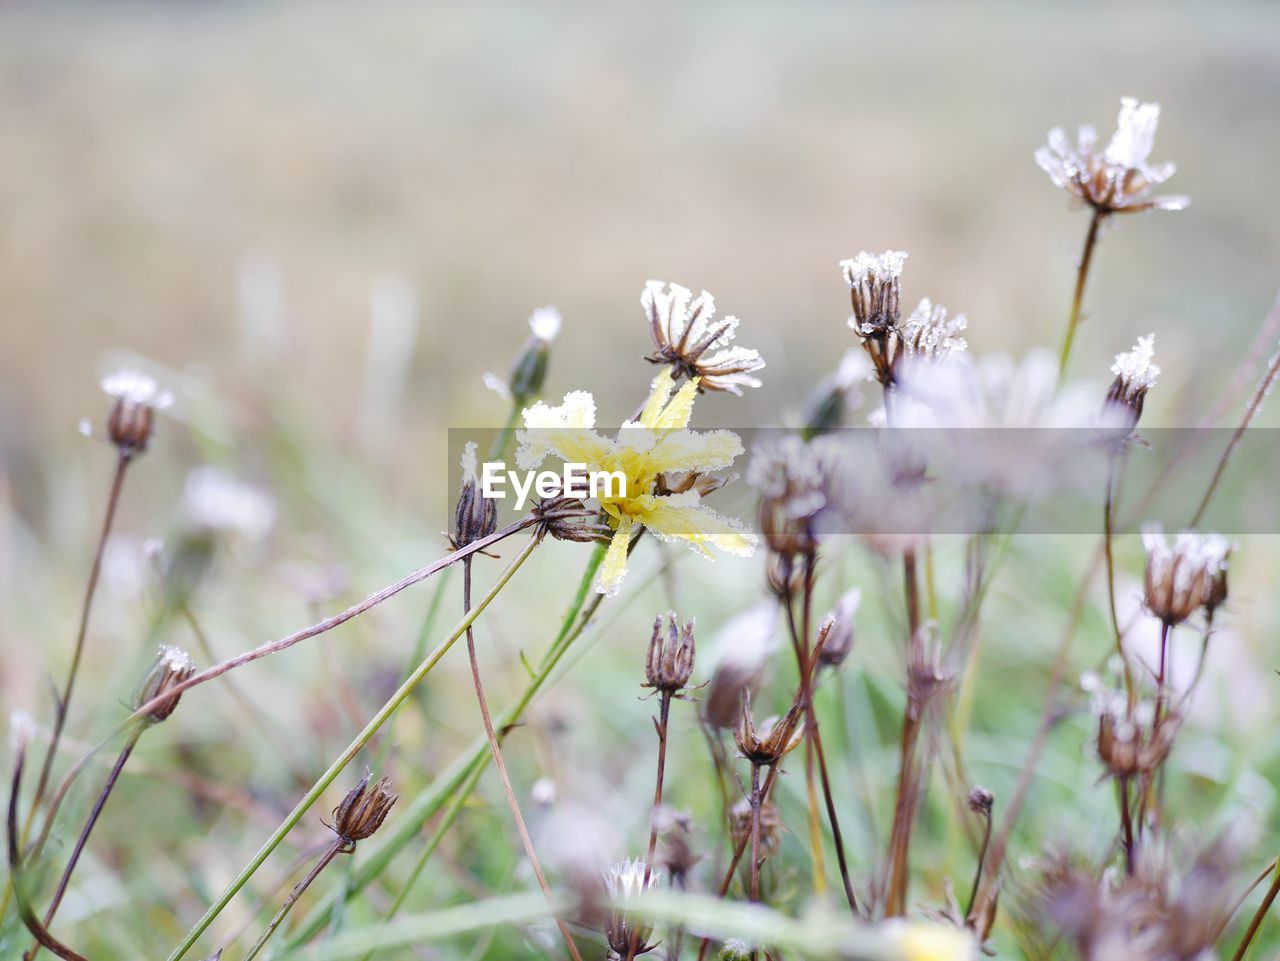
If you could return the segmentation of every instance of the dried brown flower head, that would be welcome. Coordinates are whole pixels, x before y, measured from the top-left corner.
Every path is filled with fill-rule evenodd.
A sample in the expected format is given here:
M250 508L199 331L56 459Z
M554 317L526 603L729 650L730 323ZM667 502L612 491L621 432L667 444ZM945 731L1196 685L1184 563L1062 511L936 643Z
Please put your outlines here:
M1110 371L1116 375L1107 395L1105 411L1120 422L1116 425L1121 435L1126 436L1135 428L1142 415L1146 394L1155 385L1161 369L1153 363L1154 334L1139 337L1133 351L1117 354Z
M613 530L605 523L599 510L588 507L581 499L557 496L543 499L531 510L539 537L551 535L554 539L583 543L587 542L608 541L613 534Z
M779 612L776 603L762 602L730 620L716 635L712 654L715 659L715 667L702 699L702 720L713 728L725 729L735 727L739 720L743 692L757 690L763 678L772 648Z
M646 658L646 686L669 695L676 695L686 687L693 672L695 656L694 621L690 620L681 628L673 611L667 614L667 630L663 630L663 619L661 615L656 618Z
M196 670L194 662L187 653L173 646L161 645L156 660L135 697L135 708L139 708L156 698L164 695L194 675ZM146 717L151 723L159 723L168 718L176 708L181 698L181 691L171 695L149 710Z
M1188 205L1187 197L1174 195L1151 196L1151 191L1172 176L1176 169L1173 163L1153 164L1149 161L1161 109L1157 103L1139 103L1135 98L1122 98L1116 131L1105 149L1099 150L1097 130L1088 124L1079 128L1076 144L1072 144L1062 128L1055 128L1048 133L1048 144L1036 150L1035 160L1055 184L1103 215L1137 213L1155 209L1180 210Z
M723 391L741 395L744 387L760 387L760 380L751 374L766 367L758 351L738 346L731 346L739 321L731 316L716 321L714 299L706 290L694 299L690 290L677 284L648 281L641 296L641 303L648 320L655 351L646 359L653 363L671 365L674 375L698 380L698 391Z
M783 715L769 719L757 728L751 709L751 696L749 691L744 691L739 721L735 734L735 741L742 756L753 764L764 766L774 765L801 742L803 733L800 705L794 701Z
M477 444L469 441L465 446L461 459L462 478L455 513L454 531L451 540L455 550L462 548L493 533L497 523L497 510L495 501L484 496L480 488L477 472Z
M173 403L173 394L160 390L152 378L132 371L122 370L104 379L101 387L115 402L108 419L107 432L110 440L126 458L145 451L153 433L155 411L168 408Z
M777 806L770 800L764 800L760 808L760 842L764 853L769 856L775 854L780 846L784 824ZM744 845L749 842L751 827L751 807L749 798L742 798L730 810L730 828L731 838L735 845Z
M850 289L853 314L848 324L860 338L872 362L877 379L885 387L892 385L902 345L899 323L901 314L900 295L900 276L908 254L900 251L886 251L877 255L864 251L856 257L839 263Z
M1144 602L1149 611L1168 625L1175 625L1187 620L1200 606L1217 605L1225 598L1226 585L1225 574L1231 545L1217 534L1199 534L1189 531L1180 532L1171 545L1157 526L1149 526L1143 530L1143 543L1147 553L1144 581Z
M368 838L380 828L391 808L399 798L392 788L392 783L387 776L370 785L371 774L367 773L356 787L350 791L333 811L334 822L331 829L351 848L359 841Z
M650 952L658 945L650 942L653 931L653 924L638 918L633 913L617 905L619 901L640 896L654 889L660 881L656 872L649 871L644 861L637 859L628 859L608 867L604 873L604 882L609 898L615 905L608 915L605 925L606 940L612 954L620 958L626 958L634 942L636 956Z
M828 614L819 628L818 643L818 664L835 668L842 665L851 652L855 641L855 616L860 605L861 591L857 588L853 588L842 595L835 609Z
M968 806L973 813L983 815L990 815L994 804L994 795L990 790L980 786L975 786L970 792L968 799Z

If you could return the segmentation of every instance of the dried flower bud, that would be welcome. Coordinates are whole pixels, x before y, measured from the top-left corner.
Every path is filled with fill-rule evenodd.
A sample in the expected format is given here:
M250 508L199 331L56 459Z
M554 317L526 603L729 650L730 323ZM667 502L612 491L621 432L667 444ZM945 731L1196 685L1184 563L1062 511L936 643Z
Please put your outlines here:
M612 535L613 531L602 519L600 511L590 508L580 499L557 496L541 500L533 509L532 514L536 520L539 536L550 535L556 539L577 542L607 541Z
M764 800L761 805L759 815L761 846L766 855L772 856L778 849L781 843L783 823L780 813L772 800ZM749 798L743 798L732 807L729 818L730 837L736 846L742 846L749 842L751 827L751 808Z
M371 775L367 773L354 789L350 791L333 811L334 823L331 829L349 846L372 835L379 829L399 795L392 791L391 780L385 776L370 786L369 782Z
M699 391L725 391L741 396L744 388L760 387L760 380L752 375L766 366L758 351L740 346L731 346L739 321L730 315L716 320L714 297L704 290L695 298L690 290L678 284L666 284L661 281L648 281L641 295L641 304L647 318L655 351L647 359L652 363L670 365L675 376L697 381Z
M719 631L713 643L714 670L702 701L703 721L715 728L724 729L734 727L739 719L741 699L744 691L757 689L762 680L773 644L778 615L777 605L764 601L734 618Z
M630 912L616 905L620 900L640 896L654 889L660 881L656 872L650 872L646 882L645 875L648 870L645 862L638 859L628 859L611 866L604 873L604 883L610 899L616 904L608 916L605 926L606 939L611 952L621 958L626 958L634 942L636 957L652 950L657 945L648 943L653 931L652 923L636 917Z
M766 766L775 764L801 742L803 732L799 704L794 701L783 716L771 718L758 728L755 722L750 707L751 697L749 691L744 691L738 726L735 732L735 741L742 756L753 764Z
M460 549L493 533L496 528L497 518L496 504L492 499L484 497L479 485L477 473L477 445L473 442L467 442L461 459L462 479L455 514L454 535L452 539L455 550Z
M969 794L968 803L970 810L974 813L989 816L994 804L994 794L989 790L980 786L975 786Z
M130 457L144 451L154 431L154 411L170 407L174 399L171 393L160 390L152 378L127 370L123 370L103 379L102 390L115 400L107 425L108 436L123 456Z
M656 618L646 658L646 686L670 695L675 694L686 687L694 669L695 652L694 623L691 619L680 629L675 612L668 612L667 631L663 630L663 619L661 615Z
M135 697L135 709L167 693L193 676L196 670L194 663L187 653L173 646L163 645L159 648L157 659ZM179 703L181 692L173 694L148 711L146 718L152 723L162 722L171 715Z
M1176 625L1186 620L1200 607L1225 598L1226 587L1225 574L1231 545L1217 534L1202 535L1187 531L1179 533L1171 545L1157 526L1144 528L1143 541L1147 554L1144 582L1144 601L1149 611L1168 625Z
M1117 355L1110 371L1117 376L1109 390L1106 403L1106 411L1115 413L1119 420L1121 431L1127 436L1136 426L1142 414L1146 393L1155 385L1161 369L1153 363L1154 334L1143 337L1139 337L1133 350Z
M848 323L860 338L873 364L877 379L885 387L893 385L898 361L902 352L902 342L899 329L900 311L900 276L908 254L898 251L889 251L876 255L863 251L856 258L842 261L840 265L851 292L853 314Z
M1145 722L1154 718L1154 706L1149 702L1142 702L1136 706L1132 716L1120 710L1104 710L1099 715L1099 725L1096 745L1099 757L1110 775L1120 780L1155 771L1165 760L1170 752L1180 720L1173 712L1164 715L1153 731Z
M855 616L861 601L861 590L854 587L843 595L834 610L827 615L819 629L819 646L818 664L836 668L843 664L852 650L855 638Z

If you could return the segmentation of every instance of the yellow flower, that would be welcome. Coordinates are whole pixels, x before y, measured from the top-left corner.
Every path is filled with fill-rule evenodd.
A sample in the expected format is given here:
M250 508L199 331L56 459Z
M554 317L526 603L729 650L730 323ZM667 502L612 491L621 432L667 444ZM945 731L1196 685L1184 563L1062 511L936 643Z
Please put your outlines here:
M702 505L697 490L665 495L655 494L658 477L665 472L712 471L728 467L743 450L739 436L726 430L698 432L687 429L698 385L696 378L685 383L672 396L675 385L670 370L665 368L653 381L650 395L637 421L624 423L615 438L606 438L594 430L596 410L592 394L581 390L569 393L557 408L540 402L522 412L525 428L518 433L517 463L522 469L533 470L553 453L568 463L583 464L588 472L621 473L625 478L623 489L604 493L599 502L614 531L601 568L597 590L608 595L617 592L626 574L627 551L632 535L642 526L660 539L682 541L704 556L711 557L709 545L731 554L751 555L756 539L742 524Z
M897 920L884 924L886 938L896 946L902 961L973 961L977 956L976 944L971 934L966 930L948 925Z

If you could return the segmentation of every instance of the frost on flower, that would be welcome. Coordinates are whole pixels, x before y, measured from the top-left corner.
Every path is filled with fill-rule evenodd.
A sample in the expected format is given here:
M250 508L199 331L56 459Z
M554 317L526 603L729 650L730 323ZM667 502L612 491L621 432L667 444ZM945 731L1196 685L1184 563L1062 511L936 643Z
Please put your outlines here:
M168 391L160 390L155 380L150 377L131 370L121 370L104 378L101 385L104 392L109 396L127 405L137 407L148 407L161 410L169 408L173 402L173 394Z
M1099 152L1097 130L1085 124L1078 129L1076 143L1072 143L1062 128L1053 128L1048 135L1048 143L1036 151L1035 160L1056 185L1067 190L1101 214L1141 212L1154 209L1179 210L1188 204L1186 196L1150 196L1152 189L1167 180L1176 171L1173 163L1152 164L1149 160L1159 119L1160 105L1122 97L1116 132L1105 149Z
M651 280L647 282L641 296L641 304L648 320L655 352L647 358L651 362L671 365L676 375L699 380L700 390L729 392L741 396L744 387L759 388L761 381L752 374L766 366L757 350L732 345L739 322L733 315L716 320L714 297L704 290L695 298L690 290L680 285Z
M1133 389L1148 390L1154 386L1160 373L1160 368L1153 363L1154 355L1154 334L1138 337L1134 348L1128 352L1117 354L1110 371L1125 382Z
M484 385L506 401L524 403L540 393L546 375L550 345L558 335L562 326L562 316L556 307L548 305L534 310L528 321L531 334L516 357L506 381L492 372L485 372L482 377Z
M556 338L562 326L562 316L556 307L549 305L535 309L529 320L529 325L533 336L542 341L549 342Z
M636 858L622 861L612 865L604 870L605 885L611 899L616 901L630 898L656 888L659 882L659 873L651 872L646 884L645 880L646 865L643 860Z
M1157 525L1147 525L1142 532L1143 545L1147 555L1144 586L1146 607L1153 615L1170 624L1177 624L1191 616L1199 607L1221 602L1215 591L1219 588L1225 598L1225 576L1232 545L1226 539L1215 533L1202 534L1192 531L1181 531L1171 543Z
M524 428L518 432L517 464L530 471L554 454L568 463L583 464L588 472L620 473L626 478L624 489L601 496L600 505L613 532L602 566L597 590L608 595L617 592L626 574L627 549L633 533L642 527L661 540L683 541L703 556L712 557L708 547L743 556L753 553L755 538L742 524L701 504L697 488L675 493L659 493L659 479L664 473L716 471L729 466L742 451L741 438L726 430L695 432L687 428L700 383L694 378L676 390L671 368L665 368L653 381L651 393L637 421L625 423L613 439L595 432L596 408L592 395L584 391L569 392L561 405L553 407L541 402L523 411Z
M948 318L946 308L925 298L921 300L903 327L903 341L908 354L917 355L933 360L940 360L953 353L967 350L967 342L961 335L968 325L964 313Z
M270 530L276 520L276 504L266 492L235 479L219 469L207 466L194 469L188 476L183 493L183 505L190 520L199 527L230 533L239 533L251 540L261 540Z

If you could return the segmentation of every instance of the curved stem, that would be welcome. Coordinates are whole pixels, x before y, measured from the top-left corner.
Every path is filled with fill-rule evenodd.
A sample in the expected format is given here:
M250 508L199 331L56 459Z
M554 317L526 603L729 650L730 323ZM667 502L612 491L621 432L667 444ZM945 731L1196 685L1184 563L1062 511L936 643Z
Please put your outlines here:
M466 627L466 641L474 688L492 758L502 784L521 842L571 957L576 961L582 960L568 927L555 908L553 895L535 850L509 777L487 704L479 669L472 625ZM463 601L464 611L469 611L471 604L471 586L472 572L471 559L467 558L463 567Z
M50 926L68 888L71 878L90 836L125 765L146 726L140 722L126 741L78 836L67 864L60 878L52 900L44 915L43 923L46 928ZM32 961L38 953L38 945L30 950L27 956L28 961Z
M1095 209L1092 214L1081 258L1077 270L1071 310L1059 362L1059 382L1063 379L1067 368L1077 327L1081 319L1084 290L1104 214L1099 210Z
M419 666L384 704L363 729L317 781L248 863L189 931L169 956L168 961L177 961L185 955L214 920L346 766L354 758L388 718L392 716L437 663L497 595L532 552L539 542L535 537L514 558L491 589L472 611L466 614L452 632Z
M340 838L335 838L319 861L292 890L265 930L245 956L243 961L250 961L257 956L285 918L295 903L318 876L339 854L347 850L347 842Z
M1242 961L1249 946L1256 935L1265 917L1280 891L1280 866L1277 866L1272 882L1262 902L1252 918L1248 928L1232 958L1232 961Z

